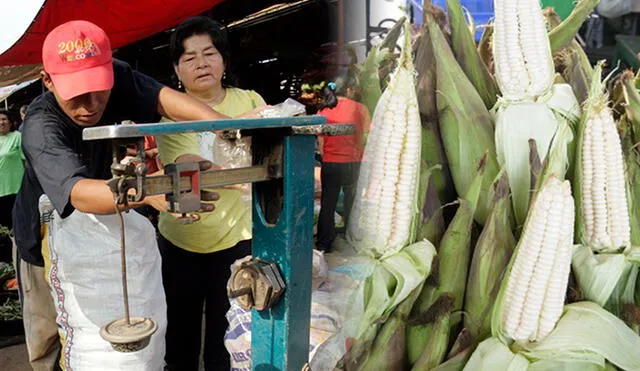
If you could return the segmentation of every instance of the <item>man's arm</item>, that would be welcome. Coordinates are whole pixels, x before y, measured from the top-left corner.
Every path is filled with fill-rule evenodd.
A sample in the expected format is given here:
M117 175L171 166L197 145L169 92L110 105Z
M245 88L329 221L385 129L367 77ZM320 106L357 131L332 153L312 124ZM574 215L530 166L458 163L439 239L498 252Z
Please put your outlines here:
M76 210L83 212L102 215L106 215L115 213L114 196L104 180L90 179L85 178L77 181L71 191L70 199L71 203ZM132 202L128 204L132 208L136 208L145 205L153 206L157 210L163 212L167 211L165 195L154 195L145 197L143 201L138 203ZM200 171L220 168L205 160L199 156L193 155L183 155L176 159L176 162L200 162ZM212 211L214 206L210 204L202 204L204 211ZM164 171L159 171L155 175L163 175Z
M219 113L203 103L185 94L164 86L159 92L158 101L158 112L163 116L175 121L188 121L209 120L230 119L230 117Z

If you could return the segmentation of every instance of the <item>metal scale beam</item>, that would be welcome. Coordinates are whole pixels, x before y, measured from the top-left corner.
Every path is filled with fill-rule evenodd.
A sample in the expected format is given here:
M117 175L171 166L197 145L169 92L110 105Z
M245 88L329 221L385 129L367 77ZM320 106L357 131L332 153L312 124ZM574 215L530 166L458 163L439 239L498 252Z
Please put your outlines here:
M276 264L287 287L273 307L262 311L252 310L252 344L251 357L254 370L301 370L308 362L312 267L315 134L340 135L353 133L353 125L325 125L325 118L321 116L304 116L289 118L273 118L107 126L84 129L83 140L113 140L115 146L138 141L145 136L207 131L223 131L232 138L239 132L244 136L252 136L253 167L201 172L199 181L200 188L210 188L239 183L253 182L253 257ZM167 174L163 176L144 177L142 183L145 195L173 193L173 179L179 179L181 192L193 191L191 177L178 174ZM129 188L134 188L140 179L130 176L123 180Z

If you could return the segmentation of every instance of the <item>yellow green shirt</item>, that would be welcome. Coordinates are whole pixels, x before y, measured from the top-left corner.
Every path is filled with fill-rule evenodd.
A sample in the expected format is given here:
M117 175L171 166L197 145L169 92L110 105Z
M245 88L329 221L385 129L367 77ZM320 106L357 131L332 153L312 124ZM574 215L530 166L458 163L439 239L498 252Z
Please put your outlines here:
M159 231L168 240L175 245L189 251L199 253L209 253L230 248L239 242L251 238L251 213L250 204L245 201L240 190L216 189L220 196L219 200L215 202L215 208L213 212L199 214L202 219L192 224L186 225L178 224L174 217L166 213L161 213L159 220ZM166 135L156 137L160 158L164 164L173 163L180 155L197 153L206 158L211 158L209 153L200 153L200 146L198 135L194 133ZM233 117L243 114L265 103L262 97L254 91L234 88L227 88L224 100L212 108L220 113Z

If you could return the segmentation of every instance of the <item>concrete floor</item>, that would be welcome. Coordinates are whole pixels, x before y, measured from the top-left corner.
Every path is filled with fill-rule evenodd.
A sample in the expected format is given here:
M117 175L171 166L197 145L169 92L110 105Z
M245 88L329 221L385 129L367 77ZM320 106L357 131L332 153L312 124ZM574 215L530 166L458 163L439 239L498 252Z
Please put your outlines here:
M27 350L25 344L21 344L0 349L0 364L3 371L27 371L31 370L31 369L28 363Z

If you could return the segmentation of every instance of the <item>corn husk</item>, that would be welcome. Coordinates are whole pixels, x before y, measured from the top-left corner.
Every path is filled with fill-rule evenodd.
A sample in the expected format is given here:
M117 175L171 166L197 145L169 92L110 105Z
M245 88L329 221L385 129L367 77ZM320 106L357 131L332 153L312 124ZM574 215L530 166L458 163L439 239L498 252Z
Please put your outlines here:
M410 325L407 331L407 347L409 364L415 364L415 369L420 370L437 366L447 354L450 332L458 325L461 320L450 318L451 312L462 310L469 263L472 251L471 240L474 210L477 204L484 175L484 162L480 161L473 184L465 198L459 201L459 207L454 218L448 227L439 246L437 276L427 282L412 312ZM447 305L443 305L443 301L446 296L446 301ZM439 315L431 315L432 311Z
M464 371L492 371L496 370L519 371L527 371L529 366L529 361L523 356L513 352L495 337L492 337L480 343L465 366Z
M552 140L563 125L573 126L580 116L580 110L579 105L569 85L563 84L557 84L552 87L552 91L549 96L540 98L535 101L515 103L503 101L498 105L495 137L498 162L506 169L512 193L512 200L515 218L518 225L522 224L526 217L530 201L530 190L532 186L530 179L531 169L529 162L529 139L535 140L538 153L542 162L546 159ZM570 166L570 158L566 157L567 163L561 166Z
M445 230L445 222L442 210L442 206L438 197L433 174L440 171L441 167L437 166L427 168L423 162L423 167L421 168L420 183L418 198L418 205L421 205L421 212L420 217L415 220L418 224L417 229L417 234L418 240L426 239L438 247Z
M398 56L400 55L396 51L397 44L404 27L407 20L404 16L399 19L389 31L379 46L379 49L388 51L381 62L379 72L381 88L384 91L387 87L389 82L389 78L391 74L397 66Z
M481 59L491 74L494 74L494 63L492 47L493 37L493 22L491 21L486 25L484 26L484 30L478 45L477 49Z
M503 275L512 255L516 242L512 233L510 211L509 188L505 173L502 174L494 184L494 207L475 247L468 277L465 302L465 308L464 327L469 330L472 338L477 341L487 338L491 335L491 311L495 302Z
M429 15L428 27L434 50L438 51L435 55L437 74L437 106L440 113L440 126L443 143L456 190L459 195L466 195L473 181L475 169L481 158L487 154L485 176L475 218L480 224L484 224L491 208L489 196L492 181L499 172L493 138L493 121L482 100L456 61L454 56L439 27Z
M440 170L432 173L432 179L439 201L444 204L451 202L456 198L455 190L453 183L441 137L436 99L436 66L433 48L428 28L423 26L414 45L415 53L415 67L418 74L416 82L416 90L422 126L422 147L421 154L424 167L432 167L440 164ZM429 240L436 244L435 240Z
M587 100L593 74L593 68L584 50L575 38L564 47L554 52L554 59L556 62L556 69L564 79L572 88L578 100L581 104ZM549 28L553 30L561 24L561 20L552 7L547 7L543 12L549 25Z
M447 0L446 4L451 33L453 51L461 67L472 84L480 95L487 109L493 108L497 100L499 94L499 90L494 78L489 71L486 65L482 62L475 43L474 36L468 26L459 0Z
M380 66L389 53L388 49L381 50L377 47L373 47L369 52L366 59L360 69L358 91L360 92L362 99L362 103L366 106L369 111L370 115L374 114L376 106L382 94L379 72Z
M565 312L554 330L543 342L535 343L529 343L522 345L522 354L531 359L541 360L548 359L556 361L575 362L587 362L605 368L605 360L624 370L640 370L640 337L627 327L624 322L595 303L587 302L579 302L565 306Z
M405 369L406 360L405 343L405 331L407 319L422 286L418 286L404 301L399 304L382 326L374 341L370 355L362 362L357 365L356 369L367 371L401 371Z
M454 356L448 359L435 368L432 368L432 371L462 371L469 360L472 354L472 348L467 348L462 351Z
M577 3L572 12L559 26L554 28L549 34L550 44L552 52L555 52L567 46L574 38L587 17L593 12L600 0L579 0Z

